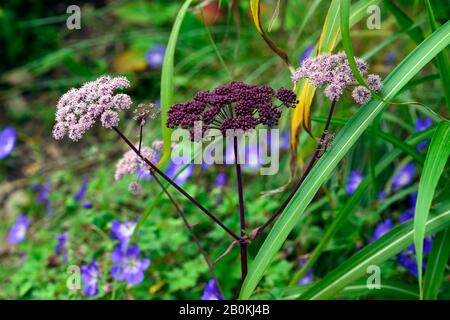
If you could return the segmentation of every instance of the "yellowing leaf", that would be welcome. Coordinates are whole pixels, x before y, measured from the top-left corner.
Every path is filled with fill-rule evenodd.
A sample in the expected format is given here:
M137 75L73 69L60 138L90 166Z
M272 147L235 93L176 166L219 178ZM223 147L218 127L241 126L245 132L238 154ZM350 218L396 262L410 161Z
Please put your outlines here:
M288 56L285 51L284 51L277 46L264 31L262 27L260 19L260 15L261 9L260 0L250 0L250 6L252 15L254 22L255 25L258 31L265 41L274 52L287 64L291 71L293 71L292 65L290 64Z
M128 50L115 58L112 64L112 71L119 73L127 73L131 72L142 71L146 69L147 65L147 61L145 60L145 56L143 52L132 50Z

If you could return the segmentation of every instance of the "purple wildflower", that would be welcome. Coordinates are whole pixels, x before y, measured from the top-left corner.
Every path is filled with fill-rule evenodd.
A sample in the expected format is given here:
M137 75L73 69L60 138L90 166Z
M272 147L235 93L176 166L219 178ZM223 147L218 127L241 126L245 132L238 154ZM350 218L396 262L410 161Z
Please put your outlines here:
M136 222L127 221L123 223L121 223L117 220L113 220L111 224L111 230L113 234L113 237L123 243L127 244L129 241L133 233L136 226Z
M416 258L413 252L409 251L402 251L397 257L397 261L400 265L406 269L417 278L418 276L418 269L417 265ZM422 261L423 270L425 270L426 266L426 261Z
M392 221L391 219L387 219L383 222L382 222L376 226L374 233L371 238L370 242L372 242L378 239L391 230L393 226Z
M129 88L129 81L123 77L118 77L112 78L108 76L103 76L94 81L85 83L81 88L77 89L73 88L61 97L57 105L56 119L56 123L53 129L53 135L56 140L61 140L67 135L71 140L76 141L80 140L86 131L88 131L99 119L104 127L110 128L118 125L119 119L117 112L128 109L132 103L131 98L125 94L114 94L115 90Z
M8 242L11 244L17 244L23 241L26 237L27 230L31 223L31 221L22 214L17 217L15 224L10 228L8 235Z
M57 244L55 250L55 254L58 255L62 255L64 263L67 263L68 257L68 239L69 235L67 231L60 233L57 237Z
M394 191L396 191L408 185L413 181L416 168L414 164L407 164L402 167L394 177L392 181L392 187Z
M36 199L36 203L40 204L45 205L46 209L48 215L52 214L53 210L49 196L50 191L52 184L50 180L47 180L44 184L40 184L36 185L37 191Z
M227 177L226 173L222 172L219 172L216 177L214 184L217 187L223 187L225 186L227 181Z
M96 261L94 259L90 264L86 265L83 265L81 268L82 277L84 284L83 294L86 296L96 296L98 293L98 283L100 276L100 270L98 265Z
M403 212L405 213L403 213L399 218L399 223L403 223L410 220L414 218L414 207L413 207ZM432 244L432 238L433 237L429 236L424 238L423 249L424 254L428 254L431 250ZM411 251L411 252L415 253L415 245L410 245L407 250Z
M310 269L305 275L303 278L298 281L299 286L300 285L304 285L309 284L313 282L312 273L312 269ZM299 259L299 266L302 268L307 262L307 258L304 256L300 256Z
M396 56L396 55L395 51L390 51L387 56L385 63L386 66L390 66L394 63Z
M16 132L14 128L10 127L1 130L0 133L0 159L6 158L7 156L11 154L14 149L16 142Z
M81 186L79 190L75 196L75 201L80 202L83 200L86 194L87 189L88 185L88 180L87 176L84 176L82 182Z
M193 141L196 137L200 137L209 129L216 129L221 131L224 136L228 130L237 130L248 131L254 129L260 124L270 127L277 125L281 115L281 106L294 107L296 99L295 94L287 89L282 88L276 92L270 86L260 86L247 84L240 82L232 82L226 85L218 87L210 91L202 91L197 93L192 101L181 104L175 104L169 109L168 114L167 127L171 128L175 128L179 127L190 131ZM276 98L282 102L280 105L274 104L273 101ZM197 132L195 124L201 124L201 130Z
M155 69L161 66L163 62L165 54L166 48L163 46L158 45L153 47L147 52L145 56L148 64L150 68Z
M194 165L195 164L191 163L175 178L175 177L177 173L184 165L185 164L176 164L173 162L171 162L167 169L166 174L178 184L180 185L186 182L193 173L194 169Z
M331 100L337 101L348 87L355 85L357 83L351 69L345 53L342 52L335 55L325 54L312 58L306 58L293 75L292 79L295 84L302 79L307 79L309 83L318 88L324 85L326 86L325 95ZM352 96L357 104L364 104L370 99L370 90L360 86L353 90ZM368 85L372 90L377 91L381 90L382 85L380 76L370 74L367 79ZM368 64L363 60L357 57L356 64L358 69L363 77L368 71Z
M304 51L302 55L300 55L299 60L299 64L301 65L306 59L310 57L313 50L313 48L314 47L310 46L308 47L304 50Z
M93 203L90 201L85 201L82 205L83 208L89 209L93 207Z
M202 295L201 300L224 300L224 297L222 297L217 288L217 285L216 280L212 279L211 278L204 286L204 290Z
M347 182L346 191L348 195L349 195L353 194L360 184L364 178L364 177L360 172L355 170L351 172Z
M119 245L115 247L111 259L115 264L111 270L112 277L119 281L126 281L128 284L133 285L138 284L142 282L144 278L144 271L149 267L150 263L150 259L141 259L139 247L136 245L131 246L125 250Z
M134 118L140 126L144 126L147 122L149 120L155 120L157 117L160 111L155 104L151 103L147 105L145 104L139 104L135 110L134 111Z
M387 195L387 191L385 190L383 190L379 192L377 196L377 200L380 201L384 200L385 199Z
M431 118L419 118L416 120L415 127L416 132L420 132L425 130L432 126L433 123ZM426 147L429 142L430 141L423 141L417 145L417 150L420 152Z

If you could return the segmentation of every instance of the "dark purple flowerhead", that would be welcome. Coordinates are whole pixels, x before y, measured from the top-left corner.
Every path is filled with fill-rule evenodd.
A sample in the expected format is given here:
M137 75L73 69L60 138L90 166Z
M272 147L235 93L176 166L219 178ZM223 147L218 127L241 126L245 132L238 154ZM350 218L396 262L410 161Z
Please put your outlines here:
M202 295L201 300L224 300L224 297L222 297L217 288L216 280L210 279L204 286L204 290Z
M393 226L392 221L391 219L386 219L386 220L377 225L373 234L370 241L372 242L378 239L385 234L391 230Z
M153 47L149 50L148 51L145 56L148 64L150 68L155 69L161 66L164 60L164 59L166 48L163 46L158 45Z
M31 223L31 221L22 214L18 216L16 221L14 225L10 228L8 235L8 242L11 244L17 244L23 241L26 237L27 230Z
M4 129L0 132L0 159L6 158L7 156L11 154L14 149L16 142L16 132L14 128L9 127Z
M87 296L96 296L98 293L98 284L100 277L100 269L96 261L93 260L90 264L81 266L81 271L82 279L84 283L83 295Z
M291 107L295 107L296 97L292 91L282 88L277 91L268 86L262 86L246 84L241 82L232 82L226 85L220 86L210 91L202 91L197 93L192 101L181 104L175 104L169 109L168 114L167 127L172 128L182 128L190 131L193 141L196 136L202 136L204 132L210 129L216 129L221 131L224 136L228 130L237 130L248 131L254 129L260 124L270 127L276 126L281 116L282 109L281 106ZM197 123L201 123L201 131L197 132L194 130ZM277 99L281 104L274 103Z
M346 189L347 194L350 195L354 193L354 192L357 188L364 178L364 176L358 171L352 171L349 176L347 184Z
M113 220L111 224L111 231L113 235L113 237L121 242L126 243L128 243L134 231L136 226L136 222L128 221L121 223L117 220Z
M150 259L140 259L140 251L138 246L134 245L124 249L122 245L117 245L114 250L112 254L111 259L115 264L111 270L112 277L119 281L126 281L128 284L133 285L138 284L142 282L144 278L144 271L149 267L150 263Z
M68 257L68 239L69 235L67 231L60 233L57 237L57 244L55 250L55 254L57 255L61 255L63 256L63 260L66 264L67 263Z
M131 99L128 95L120 93L115 95L116 90L128 88L130 84L128 80L124 77L118 77L112 78L108 76L103 76L94 81L85 83L81 88L77 89L73 88L62 96L57 104L56 119L56 123L53 129L53 135L56 140L61 140L67 135L71 140L76 141L80 140L86 131L89 130L98 120L105 128L111 128L117 126L119 121L119 117L118 112L128 109L132 103Z
M414 164L406 164L400 169L394 177L392 181L392 187L394 191L396 191L412 183L413 179L414 179L415 171L416 168Z
M307 79L309 83L318 88L325 85L325 95L331 100L337 101L344 92L346 88L354 87L357 83L351 69L345 53L342 52L337 54L323 54L316 57L310 57L303 60L301 66L297 69L292 78L294 84L303 79ZM357 86L353 89L352 96L355 102L359 104L364 104L370 99L371 95L370 91L366 88L361 86ZM382 87L381 79L378 75L370 74L367 78L366 82L369 88L374 91L380 91ZM357 57L356 64L358 69L362 76L366 75L368 71L368 64L363 60Z

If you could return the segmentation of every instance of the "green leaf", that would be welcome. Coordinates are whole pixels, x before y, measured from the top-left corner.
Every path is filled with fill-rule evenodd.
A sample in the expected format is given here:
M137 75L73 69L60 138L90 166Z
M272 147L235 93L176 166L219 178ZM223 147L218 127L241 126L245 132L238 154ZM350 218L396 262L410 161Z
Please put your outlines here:
M422 282L423 243L425 234L425 224L427 220L430 208L435 190L450 153L450 123L447 121L442 121L438 126L432 138L425 162L422 174L420 179L414 219L414 234L418 272L419 289L421 298L423 297Z
M172 130L166 127L167 117L167 112L174 100L174 58L176 45L177 45L180 28L188 8L193 0L186 0L180 9L174 23L167 45L162 68L160 101L161 105L161 126L163 135L164 147L158 166L160 166L166 162L169 158L171 153L171 136Z
M437 64L440 74L441 80L443 87L448 107L450 112L450 62L446 50L437 55ZM432 31L435 31L439 26L438 22L437 22L431 5L429 0L425 0L425 5L427 10Z
M370 178L367 177L362 180L358 187L345 204L334 216L333 222L322 237L320 242L314 250L309 256L307 261L303 267L294 275L289 285L295 285L308 271L318 259L332 238L336 233L345 223L349 215L358 202L366 192L371 182ZM388 167L400 154L403 150L399 148L399 150L395 150L387 155L379 161L375 167L375 178ZM409 144L414 145L430 136L431 130L427 132L423 131L407 139L405 143L409 146Z
M401 252L414 242L414 235L413 222L409 221L395 227L395 228L367 246L347 260L312 287L299 298L304 299L328 299L334 296L349 284L365 275L369 266L374 265L379 265L385 261ZM450 225L450 209L448 203L435 211L442 212L435 217L428 220L425 225L427 236L445 228Z
M409 285L407 285L399 281L386 280L382 279L379 289L369 289L366 284L366 279L361 279L352 284L347 286L339 292L338 297L341 298L371 297L390 297L398 300L403 299L419 299L419 294L416 287ZM282 299L290 300L297 299L315 284L309 284L286 289L282 292Z
M249 272L243 284L240 295L240 299L248 299L254 290L276 254L280 249L291 231L302 216L306 208L313 198L320 187L328 178L337 165L367 128L375 117L381 112L386 104L385 102L372 99L365 105L361 107L358 111L347 123L337 136L331 149L322 156L284 210L268 236L250 267ZM433 33L401 62L397 67L385 80L382 94L387 100L393 98L403 86L443 49L450 44L450 22L448 22Z
M428 261L425 275L424 280L424 294L423 296L425 300L436 299L438 295L440 286L444 277L445 269L447 263L450 255L450 228L447 228L436 235L436 236L433 240L433 244L431 252Z

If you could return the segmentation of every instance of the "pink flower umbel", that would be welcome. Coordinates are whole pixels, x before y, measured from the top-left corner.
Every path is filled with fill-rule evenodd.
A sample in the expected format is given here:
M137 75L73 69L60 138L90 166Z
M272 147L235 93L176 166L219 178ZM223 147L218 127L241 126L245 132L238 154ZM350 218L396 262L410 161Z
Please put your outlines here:
M304 59L300 67L294 74L292 79L295 84L302 79L307 79L313 86L318 87L325 86L325 95L331 100L339 100L346 88L353 87L357 84L356 80L351 69L345 53L343 52L334 55L326 54ZM370 98L370 91L366 88L362 86L357 86L353 89L352 96L355 102L359 104L365 104ZM380 91L382 87L381 78L376 74L369 74L366 81L369 88L374 91ZM362 76L366 75L368 71L368 64L363 60L357 57L356 64L358 69Z
M61 140L67 135L71 140L76 141L80 140L86 131L88 130L100 119L102 125L107 128L111 128L117 126L119 122L119 117L118 112L127 109L131 106L132 102L131 98L127 95L122 93L114 94L116 90L128 88L130 84L128 80L124 77L117 77L103 76L94 81L85 83L81 88L77 89L73 88L62 96L57 104L56 121L53 130L54 139Z

